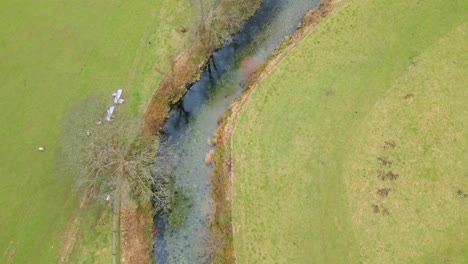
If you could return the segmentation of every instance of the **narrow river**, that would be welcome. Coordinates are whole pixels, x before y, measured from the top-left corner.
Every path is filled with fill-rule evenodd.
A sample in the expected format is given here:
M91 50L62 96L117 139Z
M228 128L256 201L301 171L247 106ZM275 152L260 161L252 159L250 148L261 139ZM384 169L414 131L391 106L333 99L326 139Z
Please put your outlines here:
M199 82L193 84L179 105L173 109L165 127L165 136L161 141L159 155L170 153L178 199L174 209L170 214L159 214L155 216L155 230L159 231L155 238L155 251L154 256L158 264L169 263L208 263L209 259L203 258L203 243L209 235L209 226L212 216L211 184L210 177L214 169L205 164L205 155L213 148L207 143L217 128L217 119L226 111L229 106L241 93L249 76L259 65L263 64L278 46L282 44L285 37L293 33L307 12L318 7L320 0L265 0L261 7L251 19L247 21L239 33L219 50L214 53Z

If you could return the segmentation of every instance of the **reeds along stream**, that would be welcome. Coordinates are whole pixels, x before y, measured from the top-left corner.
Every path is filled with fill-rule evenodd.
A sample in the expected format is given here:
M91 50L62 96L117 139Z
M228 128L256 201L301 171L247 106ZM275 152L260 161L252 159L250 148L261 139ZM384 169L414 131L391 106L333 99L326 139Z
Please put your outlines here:
M193 84L178 106L172 110L164 131L165 135L161 140L158 156L168 156L156 162L156 166L168 167L168 164L158 164L158 162L170 162L170 172L176 191L175 205L170 213L159 213L155 216L154 223L156 232L154 243L155 249L154 257L158 263L209 263L210 259L205 254L206 242L209 236L209 225L212 219L211 176L213 169L205 163L206 154L215 149L207 141L212 137L217 127L217 120L235 99L241 94L246 81L252 73L262 65L286 37L294 33L307 11L317 8L321 1L317 0L265 0L257 12L229 42L213 54L199 82Z

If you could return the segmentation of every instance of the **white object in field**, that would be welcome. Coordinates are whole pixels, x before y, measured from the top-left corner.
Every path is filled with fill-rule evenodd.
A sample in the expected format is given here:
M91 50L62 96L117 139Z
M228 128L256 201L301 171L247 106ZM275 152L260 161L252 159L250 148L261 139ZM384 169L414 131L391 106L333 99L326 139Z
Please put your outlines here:
M106 200L107 201L111 200L110 199L110 195L107 195Z
M116 106L111 106L107 112L106 120L109 121L111 121L112 115L114 111L115 107Z
M44 152L45 150L45 148L41 146L41 147L38 148L39 151Z
M97 125L101 125L103 123L101 121L97 121L96 123Z
M112 93L112 97L115 97L116 95L116 93Z
M89 130L87 130L86 133L87 136L90 136L91 135L91 131Z
M123 91L122 89L118 89L115 96L114 97L114 103L117 104L119 103L119 100L123 92Z
M126 101L123 99L119 99L118 103L121 104L122 104Z

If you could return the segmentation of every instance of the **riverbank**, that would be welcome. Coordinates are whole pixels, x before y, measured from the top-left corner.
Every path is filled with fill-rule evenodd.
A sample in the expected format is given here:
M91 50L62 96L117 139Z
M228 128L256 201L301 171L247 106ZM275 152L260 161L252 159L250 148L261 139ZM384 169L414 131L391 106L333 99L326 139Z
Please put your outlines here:
M169 58L169 67L166 71L162 71L164 78L158 88L152 96L145 110L143 133L152 141L155 135L161 132L169 115L171 108L179 102L187 92L189 87L199 79L201 73L206 66L212 53L224 44L228 36L237 32L241 27L243 22L252 16L264 0L246 1L223 0L216 9L202 20L195 37L188 48L175 57ZM206 23L216 16L216 21Z
M315 29L328 15L330 15L341 1L331 0L325 0L318 8L307 13L298 29L292 36L285 40L282 46L277 49L267 62L252 73L241 96L232 104L230 108L219 120L219 127L216 132L214 142L216 147L215 158L215 170L212 176L213 188L214 212L214 224L211 226L213 241L221 245L215 254L218 254L217 258L223 263L236 263L236 257L233 233L236 231L232 221L232 204L234 197L233 184L235 180L234 169L232 137L239 119L245 108L260 82L270 74L271 72L282 60L310 31Z

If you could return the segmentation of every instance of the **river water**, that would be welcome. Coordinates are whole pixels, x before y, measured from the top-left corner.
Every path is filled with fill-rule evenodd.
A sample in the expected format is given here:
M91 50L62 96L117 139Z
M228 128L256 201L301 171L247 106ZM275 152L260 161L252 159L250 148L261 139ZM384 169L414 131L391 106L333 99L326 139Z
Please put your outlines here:
M214 53L199 82L193 84L179 105L172 110L164 131L166 135L162 137L158 155L165 155L169 152L178 196L175 207L170 214L159 214L155 216L154 223L157 234L154 240L155 251L154 256L158 264L169 263L209 263L210 260L203 256L203 245L209 235L209 224L212 219L211 175L214 169L205 164L205 156L213 147L209 146L207 142L213 135L217 128L217 119L227 110L229 106L241 93L250 74L259 66L265 62L278 46L282 44L285 37L292 35L307 12L318 7L320 0L265 0L254 16L246 22L241 31L237 34L219 50Z

